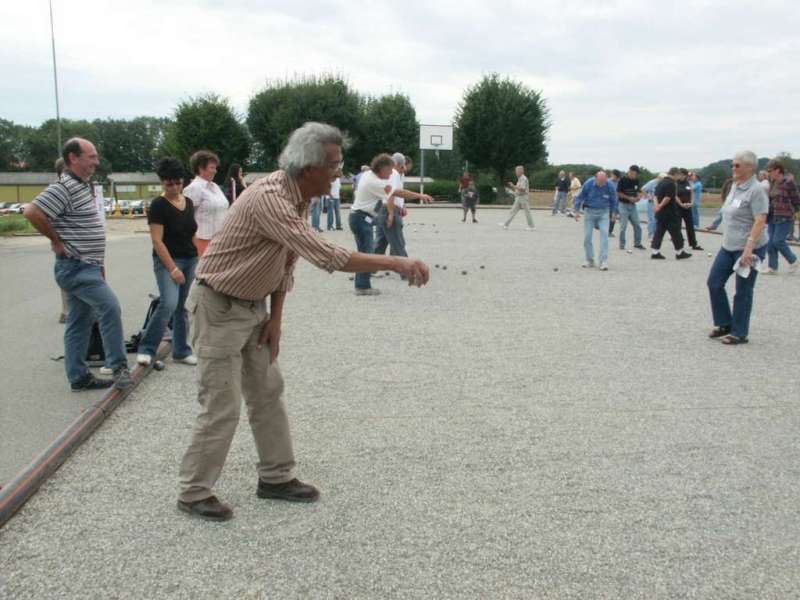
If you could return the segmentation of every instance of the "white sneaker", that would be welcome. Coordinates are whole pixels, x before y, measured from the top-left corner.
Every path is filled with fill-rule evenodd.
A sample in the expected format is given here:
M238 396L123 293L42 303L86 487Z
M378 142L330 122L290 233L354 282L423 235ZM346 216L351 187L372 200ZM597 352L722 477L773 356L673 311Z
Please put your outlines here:
M764 275L775 275L776 273L776 271L768 267L767 267L761 271L761 274Z
M601 262L599 268L600 271L606 271L608 270L608 266L607 263L603 262Z
M505 231L506 229L507 231L508 227L506 224L502 223L498 223L498 225L502 227Z
M137 364L145 366L149 366L150 365L152 361L152 357L150 355L144 354L137 354L136 360Z
M109 367L104 366L99 368L99 373L102 375L113 375L114 371L113 369Z
M184 364L192 366L197 365L198 361L195 355L190 355L185 357L177 359L173 359L173 362L176 363Z
M594 268L595 264L593 261L587 261L581 265L583 269L584 268Z
M526 227L526 231L534 231L534 228L532 227Z
M791 273L796 273L800 267L800 258L793 263L791 263L788 267L788 272Z

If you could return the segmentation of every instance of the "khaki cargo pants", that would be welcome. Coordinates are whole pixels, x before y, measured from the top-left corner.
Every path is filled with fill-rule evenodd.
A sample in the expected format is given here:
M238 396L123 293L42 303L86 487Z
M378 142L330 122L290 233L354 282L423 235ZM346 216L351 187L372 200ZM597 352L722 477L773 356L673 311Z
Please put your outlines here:
M283 380L276 361L270 364L270 349L265 345L259 350L257 345L263 324L268 318L265 301L255 302L240 300L217 292L196 282L190 291L186 305L190 315L193 348L198 360L198 399L201 409L195 424L190 444L183 458L180 470L180 501L189 502L205 499L213 494L212 490L222 471L239 419L242 395L248 408L248 416L259 458L258 467L259 478L270 483L281 483L293 479L294 458L286 409L283 399Z

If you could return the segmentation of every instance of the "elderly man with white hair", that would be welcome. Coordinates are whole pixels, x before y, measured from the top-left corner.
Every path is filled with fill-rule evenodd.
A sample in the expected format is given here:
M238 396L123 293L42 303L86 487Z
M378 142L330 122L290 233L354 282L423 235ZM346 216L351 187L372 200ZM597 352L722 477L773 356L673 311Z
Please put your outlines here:
M584 245L586 261L582 266L586 268L593 268L595 264L593 244L593 230L598 227L600 234L600 244L599 267L602 272L608 270L608 252L609 222L612 214L616 217L618 213L618 197L616 187L609 181L606 173L601 170L593 177L587 180L575 200L574 207L576 221L580 221L581 208L585 207L586 217L584 227Z
M310 199L329 193L332 180L341 175L343 136L334 126L308 122L292 134L279 159L280 169L248 187L231 207L222 229L217 233L200 262L186 306L192 318L193 344L198 360L198 400L201 407L189 445L181 463L178 508L194 516L212 520L226 520L232 517L232 509L217 499L212 490L221 473L239 418L242 395L248 407L248 415L259 458L256 494L260 497L299 502L314 502L320 494L316 488L294 478L295 461L283 393L283 380L277 363L285 297L292 287L298 256L327 271L365 272L392 269L408 279L410 285L424 285L430 276L427 266L419 260L354 252L335 245L312 231L306 220Z
M718 338L725 344L734 345L748 342L749 324L753 301L753 293L758 271L755 259L763 260L767 251L768 237L766 229L769 210L769 198L766 190L760 184L755 174L758 162L756 155L748 150L737 154L733 161L734 181L721 209L725 227L722 243L709 273L707 283L709 291L714 327L708 337ZM735 271L735 290L732 312L725 287L726 283Z

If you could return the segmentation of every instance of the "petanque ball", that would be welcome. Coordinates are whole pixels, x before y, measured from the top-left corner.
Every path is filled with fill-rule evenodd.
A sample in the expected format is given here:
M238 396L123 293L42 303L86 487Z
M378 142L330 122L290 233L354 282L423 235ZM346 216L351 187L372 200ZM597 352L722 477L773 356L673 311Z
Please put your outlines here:
M443 270L447 270L447 266L445 265L443 266L442 267Z
M462 275L467 275L467 271L466 270L462 270Z
M481 264L480 269L484 269L485 267L486 266L482 265Z
M554 267L553 270L554 272L558 272L556 271L560 270L556 267Z
M166 367L164 362L159 360L158 360L153 363L153 369L157 371L161 371L165 369Z

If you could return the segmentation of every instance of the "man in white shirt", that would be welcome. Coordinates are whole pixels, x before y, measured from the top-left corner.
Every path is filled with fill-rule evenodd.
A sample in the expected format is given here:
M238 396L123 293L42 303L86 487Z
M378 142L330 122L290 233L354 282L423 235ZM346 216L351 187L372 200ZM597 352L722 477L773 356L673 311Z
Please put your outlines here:
M432 202L431 196L410 191L404 189L404 177L406 162L405 156L398 152L393 154L391 158L394 164L394 168L389 178L391 189L379 212L377 220L377 236L375 248L375 254L384 254L388 245L390 249L390 255L407 256L404 239L402 214L404 210L405 199L418 199L421 203Z
M328 202L327 225L327 230L330 231L334 230L334 217L335 219L335 230L342 231L341 214L341 201L340 197L341 187L341 178L338 177L332 182L330 194L327 198Z
M506 230L514 218L519 210L524 210L527 222L526 230L533 231L534 225L529 206L529 183L524 171L524 167L520 165L516 167L515 172L517 179L516 184L509 182L505 185L513 194L515 199L510 213L508 219L500 225Z
M393 164L392 157L387 154L378 154L372 161L368 170L361 173L359 179L349 217L349 226L354 235L358 251L364 253L374 253L373 229L379 208L382 206L391 190L391 186L388 179L392 172ZM372 296L380 294L379 290L371 287L371 272L366 272L355 273L355 294L359 296Z

